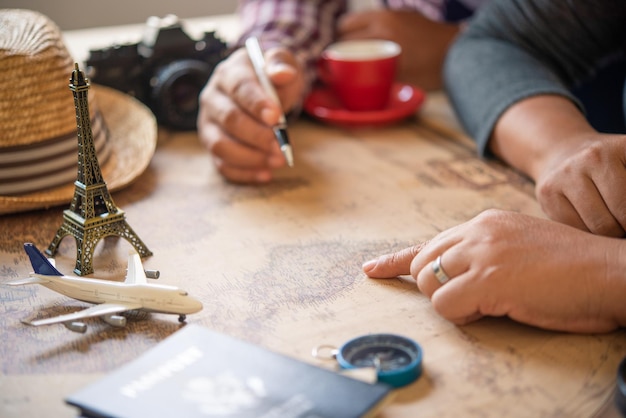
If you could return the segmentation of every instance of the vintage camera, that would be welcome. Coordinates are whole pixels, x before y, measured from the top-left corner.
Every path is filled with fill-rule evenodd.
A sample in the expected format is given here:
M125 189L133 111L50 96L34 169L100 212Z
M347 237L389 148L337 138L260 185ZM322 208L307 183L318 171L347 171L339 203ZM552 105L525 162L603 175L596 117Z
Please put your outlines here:
M196 40L187 35L177 17L171 14L163 18L150 17L147 21L141 41L135 44L113 45L103 49L92 50L86 63L88 75L92 82L114 88L133 96L145 104L153 111L159 124L179 130L195 130L199 104L199 94L217 65L226 55L227 45L212 32L205 32L201 39Z

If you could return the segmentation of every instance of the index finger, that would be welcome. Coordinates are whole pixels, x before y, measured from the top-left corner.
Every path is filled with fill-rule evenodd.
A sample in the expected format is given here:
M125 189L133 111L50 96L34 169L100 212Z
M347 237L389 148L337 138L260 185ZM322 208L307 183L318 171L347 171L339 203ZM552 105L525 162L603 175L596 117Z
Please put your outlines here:
M378 257L363 264L363 272L372 278L392 278L401 275L406 275L410 273L410 269L411 263L414 258L428 242L424 242L393 253L383 255Z

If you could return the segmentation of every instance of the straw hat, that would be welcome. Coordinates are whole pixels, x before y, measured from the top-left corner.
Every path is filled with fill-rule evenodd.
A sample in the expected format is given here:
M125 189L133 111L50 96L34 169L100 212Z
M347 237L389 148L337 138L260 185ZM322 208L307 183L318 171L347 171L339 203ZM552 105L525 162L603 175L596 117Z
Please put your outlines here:
M73 96L68 86L74 63L63 41L60 29L47 17L37 12L19 9L0 9L0 214L43 208L70 203L74 193L74 182L77 176L78 150L76 119ZM89 102L92 134L103 176L110 191L115 191L127 185L146 169L155 151L157 135L156 119L148 108L132 97L112 89L92 84L89 91Z

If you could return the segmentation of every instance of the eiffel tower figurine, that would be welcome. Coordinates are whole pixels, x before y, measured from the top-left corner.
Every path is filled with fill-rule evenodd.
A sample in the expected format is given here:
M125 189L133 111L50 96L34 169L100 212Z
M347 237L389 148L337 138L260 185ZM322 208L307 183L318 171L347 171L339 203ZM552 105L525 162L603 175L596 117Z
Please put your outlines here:
M47 255L54 256L62 239L69 234L75 237L77 246L77 258L74 272L79 275L86 275L94 272L92 260L95 248L99 240L107 236L120 236L129 241L142 258L153 254L135 233L126 221L124 211L117 207L113 201L103 178L97 157L92 134L89 112L88 101L89 82L76 63L75 68L71 75L69 87L73 94L76 113L78 146L78 171L74 195L69 208L64 210L63 221L50 245L46 251Z

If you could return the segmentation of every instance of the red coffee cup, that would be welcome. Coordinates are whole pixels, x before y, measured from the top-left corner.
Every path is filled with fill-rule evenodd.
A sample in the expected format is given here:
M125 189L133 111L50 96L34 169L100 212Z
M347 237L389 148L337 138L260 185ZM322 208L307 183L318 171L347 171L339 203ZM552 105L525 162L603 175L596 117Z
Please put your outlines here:
M369 39L371 40L354 40L337 42L328 46L322 53L318 63L318 73L321 80L330 87L344 106L348 109L354 111L366 111L379 110L386 107L390 98L391 89L395 79L398 59L402 48L395 42L384 40Z

